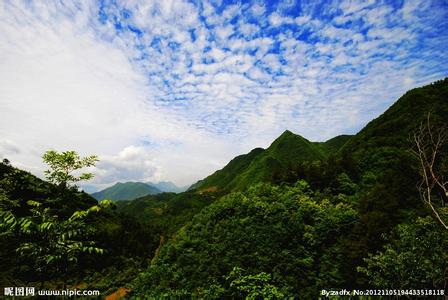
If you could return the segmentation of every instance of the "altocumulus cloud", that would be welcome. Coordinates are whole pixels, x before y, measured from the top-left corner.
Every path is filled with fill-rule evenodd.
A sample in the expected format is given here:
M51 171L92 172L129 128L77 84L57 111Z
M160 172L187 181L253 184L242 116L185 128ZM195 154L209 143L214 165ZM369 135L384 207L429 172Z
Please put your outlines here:
M257 146L266 146L282 131L287 128L313 140L323 140L342 133L354 133L368 121L382 112L406 90L447 76L448 45L448 8L443 1L396 1L380 3L373 1L281 1L275 2L247 1L111 1L29 2L3 1L0 6L0 131L2 138L17 146L17 151L0 153L26 169L40 169L39 156L47 149L76 149L83 154L98 153L102 161L96 169L98 187L122 180L172 180L179 184L188 184L223 166L232 157Z

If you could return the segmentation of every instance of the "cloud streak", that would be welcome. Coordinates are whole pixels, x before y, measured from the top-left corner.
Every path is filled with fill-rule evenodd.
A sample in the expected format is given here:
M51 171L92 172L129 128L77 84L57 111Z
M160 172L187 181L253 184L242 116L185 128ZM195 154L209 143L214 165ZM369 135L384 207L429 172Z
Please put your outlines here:
M383 111L407 89L448 76L448 67L444 62L448 61L447 7L436 1L405 1L401 4L343 1L338 3L298 1L267 3L256 1L239 4L211 1L111 1L37 2L3 2L0 7L0 131L2 138L17 146L20 151L4 153L25 167L41 169L38 156L48 148L77 150L84 154L98 153L104 161L97 169L97 185L123 180L172 180L181 185L187 184L207 175L236 155L258 146L266 146L286 128L313 140L324 140L343 133L354 133ZM122 157L131 148L139 153L131 163Z

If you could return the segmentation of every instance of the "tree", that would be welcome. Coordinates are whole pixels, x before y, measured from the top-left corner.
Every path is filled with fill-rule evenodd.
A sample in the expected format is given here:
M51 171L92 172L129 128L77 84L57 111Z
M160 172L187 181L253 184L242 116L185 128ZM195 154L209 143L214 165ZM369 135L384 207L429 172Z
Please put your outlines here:
M71 183L92 179L94 174L88 172L82 173L78 176L74 175L74 172L83 168L94 166L98 159L98 157L94 155L81 158L75 151L66 151L61 153L51 150L45 153L42 158L43 158L44 162L50 166L50 170L45 171L46 176L49 181L63 188L69 187Z
M3 164L7 166L10 166L10 161L6 158L5 157L2 161Z
M92 228L86 225L85 221L88 216L112 205L111 200L103 200L98 205L90 207L89 209L75 212L68 219L63 219L51 213L49 208L45 208L43 204L37 201L29 200L27 203L31 208L29 216L18 217L10 211L0 211L0 228L3 234L17 238L20 242L16 251L19 255L19 259L30 263L30 267L43 282L47 278L58 276L67 277L71 269L77 265L78 260L82 253L95 254L103 254L105 250L97 247L95 241L90 240L91 235L95 232Z
M357 212L348 204L341 203L336 199L326 199L310 190L309 185L302 179L293 186L276 186L269 184L257 184L242 192L235 192L222 197L200 211L191 221L176 233L176 237L167 241L161 248L149 267L135 282L133 289L136 296L156 297L165 293L169 296L188 298L194 297L217 298L221 297L282 298L279 293L286 297L298 294L305 299L314 297L322 288L330 286L344 286L340 271L345 258L338 239L349 232L357 220Z
M448 225L441 214L439 206L443 207L445 204L444 198L448 199L448 169L448 161L446 161L446 148L448 145L448 128L443 126L437 127L431 123L430 117L430 113L428 113L426 122L421 123L419 128L413 134L412 139L414 146L413 152L419 160L420 164L421 181L418 186L422 200L431 210L437 221L443 227L448 231ZM439 191L440 201L438 205L433 196Z
M256 275L244 275L245 270L238 267L234 267L228 276L226 276L226 280L230 282L230 288L233 293L233 297L239 298L252 299L280 299L285 297L279 290L278 288L271 283L272 275L264 272L262 272Z
M70 270L76 269L79 258L84 254L103 254L105 250L96 246L96 242L92 238L95 228L87 224L88 216L113 205L110 200L104 200L88 209L75 211L70 216L65 216L59 211L50 208L49 204L55 199L48 199L35 201L31 200L26 201L27 212L19 214L15 212L15 202L8 199L5 190L0 190L0 225L1 237L9 238L17 242L14 247L19 259L25 265L29 267L32 272L40 278L42 283L47 279L59 276L66 280ZM93 165L98 160L96 156L90 156L82 158L74 151L68 151L60 153L49 151L43 155L43 160L52 168L45 172L50 182L57 184L64 192L70 183L93 178L93 173L83 173L79 176L75 176L71 172ZM67 193L68 196L73 196L73 193ZM13 183L8 181L7 187Z
M447 280L446 275L448 271L448 257L446 250L448 243L448 233L437 224L433 218L428 216L424 218L418 217L410 224L405 223L398 225L391 235L387 237L388 243L384 246L382 250L374 254L369 254L369 257L364 259L365 263L365 267L358 267L358 271L365 274L368 278L371 285L376 288L385 289L411 289L415 287L441 289L446 287Z

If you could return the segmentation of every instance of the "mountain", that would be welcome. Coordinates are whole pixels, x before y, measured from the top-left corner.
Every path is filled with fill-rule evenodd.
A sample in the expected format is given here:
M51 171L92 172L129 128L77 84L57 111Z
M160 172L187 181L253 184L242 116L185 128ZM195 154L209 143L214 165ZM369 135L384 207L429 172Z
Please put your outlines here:
M29 172L25 171L4 163L0 163L0 211L3 203L2 192L5 192L16 208L27 207L27 201L30 200L41 202L48 198L55 199L47 204L49 207L58 211L65 216L70 215L76 210L85 209L97 204L96 200L86 193L73 188L67 189L62 194L58 187L37 177Z
M311 299L328 286L361 289L422 286L441 290L446 284L446 249L448 234L421 200L416 185L421 178L419 162L410 150L414 145L409 138L430 115L430 124L440 129L446 128L448 117L448 78L429 85L411 90L405 94L379 117L369 123L355 136L339 136L322 143L313 143L287 130L266 149L257 148L246 154L235 157L225 167L193 185L193 190L176 195L179 200L174 207L171 199L150 209L144 218L151 222L156 214L163 213L169 205L178 216L193 212L193 202L183 205L189 197L206 196L203 206L194 216L176 224L177 232L159 250L146 271L135 282L134 295L155 297L159 295L212 298L241 297L242 293L255 286L264 291L262 296L276 298L297 297ZM435 161L435 170L446 173L448 162L448 143L440 147L440 159ZM447 205L441 190L432 196L437 197L439 212L446 221ZM253 184L261 181L272 181L279 184ZM154 202L149 200L141 206L148 207ZM284 181L281 176L286 173L289 178ZM220 194L227 194L222 197L210 198Z
M28 172L12 166L8 163L0 161L0 227L2 231L0 238L0 286L8 286L16 284L23 285L27 282L35 282L40 281L42 285L46 282L46 287L52 287L54 282L65 280L73 282L80 282L85 279L93 286L104 286L103 294L107 291L109 285L119 285L123 279L123 275L117 276L116 270L120 269L129 278L137 275L139 269L146 265L148 256L152 256L160 242L160 234L154 229L141 224L133 218L120 214L112 207L92 211L92 207L98 208L98 202L92 196L73 187L62 187L43 180ZM87 240L89 246L95 245L99 249L107 249L107 255L100 255L91 252L93 247L86 247L81 258L74 263L65 264L66 272L62 280L60 273L50 271L46 272L39 271L36 267L36 259L23 259L19 261L11 258L17 256L17 250L25 245L30 249L39 245L39 257L45 257L51 251L66 251L70 252L75 248L79 249L79 245ZM94 214L86 223L76 224L71 220L78 220L88 211ZM5 215L17 225L14 231L5 230ZM66 246L64 235L71 235L70 240L77 243ZM54 242L57 246L49 248L49 241L46 237L55 237ZM107 280L106 286L101 283L102 279L97 276L99 271ZM20 224L28 224L26 233L19 228ZM73 231L82 232L82 238L74 237ZM55 265L45 263L46 268ZM23 222L24 218L29 218L27 222ZM30 205L31 199L34 205Z
M341 149L344 152L356 152L360 153L371 149L377 150L381 147L395 147L409 149L410 143L409 136L422 122L426 122L428 113L431 114L431 123L444 125L448 119L448 77L428 85L410 90L401 97L388 109L383 114L371 121Z
M370 122L355 136L341 135L324 142L311 142L289 131L285 131L266 149L257 148L246 154L235 157L225 167L195 184L193 189L182 193L162 193L150 185L142 183L122 183L109 188L110 195L98 196L111 198L125 190L134 192L141 188L159 193L117 203L117 209L102 210L87 222L81 242L87 238L108 254L91 256L86 252L61 276L56 272L41 273L38 268L53 268L55 261L37 260L24 251L19 260L10 260L31 243L39 243L45 251L53 251L46 241L35 237L59 237L62 242L74 232L66 221L75 211L84 210L97 204L97 200L73 187L61 188L5 163L0 163L0 217L0 228L13 223L13 230L2 231L0 254L0 286L35 284L51 289L68 279L71 283L88 282L87 289L98 289L107 296L109 286L120 287L132 286L132 297L234 298L249 297L247 291L254 291L253 297L313 299L322 290L331 287L362 290L424 287L439 290L445 288L448 234L421 200L416 185L421 178L418 158L409 151L413 145L410 137L430 113L430 123L440 129L446 128L448 117L448 78L407 92L384 113ZM448 142L440 148L440 159L434 161L434 170L445 175L448 164ZM447 202L441 192L434 190L433 203L443 219L447 220ZM11 223L11 216L4 212L11 212L15 218L28 218L29 222ZM29 205L28 200L39 201L39 210ZM41 220L42 212L51 211L51 216ZM56 246L57 253L64 253L66 247ZM27 236L30 229L35 233Z
M338 152L353 136L354 135L340 135L326 141L322 143L314 143L321 146L323 151L328 155L334 154Z
M158 194L162 191L155 187L145 183L137 182L131 182L121 183L119 182L112 186L98 192L91 194L95 199L99 200L106 199L119 201L120 200L130 200L151 194Z
M158 189L163 192L167 192L178 193L185 191L189 187L179 187L173 183L169 181L163 181L156 183L149 182L146 184L148 184Z
M142 220L147 220L156 215L163 219L163 214L158 214L169 206L180 215L192 209L194 201L189 201L199 195L210 194L210 201L196 201L205 206L212 202L221 195L236 190L243 190L255 183L272 181L278 183L286 182L281 176L289 172L292 176L287 181L292 183L299 179L305 179L315 190L326 190L330 192L352 194L359 190L366 194L361 197L360 204L367 222L379 222L369 230L372 243L382 240L374 238L404 218L412 207L418 207L419 199L414 186L420 177L409 151L411 144L408 140L409 135L425 118L428 111L432 111L432 118L439 121L448 120L448 108L446 100L448 96L448 78L426 86L408 91L379 117L371 121L357 135L340 135L323 142L312 142L287 130L282 134L266 149L256 148L246 154L236 156L226 166L192 185L187 193L182 193L175 197L164 198L160 202L158 197L150 195L139 199L134 203L127 203L123 211ZM280 180L275 177L280 176Z
M286 130L266 149L256 148L247 154L238 156L229 162L225 167L193 185L189 188L201 191L230 190L240 190L254 183L275 181L277 177L284 173L293 166L306 161L310 162L324 159L330 154L339 150L352 136L348 135L342 135L329 140L325 142L311 142L301 136Z
M222 169L217 171L211 175L202 180L201 180L194 184L189 188L190 190L197 189L204 189L208 187L213 188L223 187L229 184L233 179L240 174L249 167L252 161L257 157L262 154L265 150L261 148L256 148L247 154L242 155L238 156L233 159Z
M402 155L398 158L397 151L390 149L400 149L406 152L410 149L409 134L418 127L430 111L434 122L442 124L448 119L448 111L446 103L448 96L447 85L448 79L444 79L425 86L408 91L385 112L380 116L370 122L356 136L346 135L341 135L323 142L312 142L287 130L274 141L267 149L257 148L246 154L235 157L224 168L197 182L189 188L200 192L222 190L230 191L235 190L242 190L254 183L261 182L282 182L290 171L302 174L302 169L308 168L309 163L315 161L324 161L329 157L336 158L339 162L331 167L340 167L336 172L343 170L353 178L362 177L364 172L369 170L373 172L384 170L386 164L393 163L397 160L410 159ZM327 178L335 177L327 171ZM315 179L322 182L327 181L320 177Z
M117 211L124 214L132 217L144 223L149 224L161 230L167 237L173 234L188 222L203 208L211 204L223 194L216 193L197 193L193 190L180 193L162 193L153 195L149 195L129 201L121 201L117 203Z

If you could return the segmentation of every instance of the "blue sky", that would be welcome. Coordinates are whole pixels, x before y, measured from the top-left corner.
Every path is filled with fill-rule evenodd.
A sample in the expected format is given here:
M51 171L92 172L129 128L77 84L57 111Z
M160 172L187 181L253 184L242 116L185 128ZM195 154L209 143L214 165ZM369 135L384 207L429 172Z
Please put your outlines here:
M0 155L11 159L17 165L40 175L44 166L40 162L41 153L50 148L58 150L74 149L83 154L99 154L102 161L94 171L97 175L90 188L100 188L118 181L137 180L148 181L171 180L180 185L189 184L224 166L230 159L255 147L266 147L286 128L311 140L322 141L339 134L354 134L369 121L380 114L408 89L446 77L448 73L448 3L443 1L175 1L1 1L0 13Z

